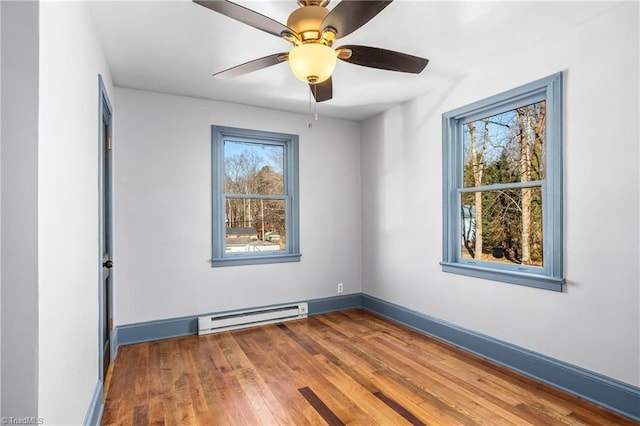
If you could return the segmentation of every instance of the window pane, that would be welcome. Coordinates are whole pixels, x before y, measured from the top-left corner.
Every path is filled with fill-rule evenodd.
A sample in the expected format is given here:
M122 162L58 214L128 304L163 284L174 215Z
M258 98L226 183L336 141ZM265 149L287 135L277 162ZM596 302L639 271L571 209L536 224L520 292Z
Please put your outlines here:
M284 145L224 141L224 173L225 177L224 188L225 193L232 194L284 195Z
M461 222L462 234L461 255L462 259L472 259L485 261L536 266L543 267L542 214L542 187L511 189L479 192L461 193Z
M268 200L252 198L237 198L227 197L225 201L225 253L232 253L278 251L286 251L286 228L285 224L286 200Z
M544 165L546 129L546 101L542 101L482 119L463 124L463 187L473 187L501 183L524 182L543 180L545 176Z

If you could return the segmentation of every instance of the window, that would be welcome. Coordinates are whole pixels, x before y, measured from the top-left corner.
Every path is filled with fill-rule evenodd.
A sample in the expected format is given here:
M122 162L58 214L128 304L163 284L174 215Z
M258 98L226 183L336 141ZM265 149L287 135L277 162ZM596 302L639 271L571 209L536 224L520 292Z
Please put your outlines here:
M562 74L559 73L529 84L443 114L443 259L441 263L443 271L517 284L560 291L564 282L562 275Z
M213 266L225 266L288 262L299 261L298 184L298 136L260 131L216 126L212 126L212 217Z

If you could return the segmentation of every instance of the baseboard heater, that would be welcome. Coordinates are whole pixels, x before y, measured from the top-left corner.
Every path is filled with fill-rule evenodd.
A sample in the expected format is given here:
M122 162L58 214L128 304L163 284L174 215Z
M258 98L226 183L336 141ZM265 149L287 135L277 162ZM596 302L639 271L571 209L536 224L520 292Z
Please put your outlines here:
M308 314L308 305L306 302L289 305L285 305L241 311L231 313L215 314L198 317L198 334L201 335L244 328L261 325L275 323L297 319L306 318Z

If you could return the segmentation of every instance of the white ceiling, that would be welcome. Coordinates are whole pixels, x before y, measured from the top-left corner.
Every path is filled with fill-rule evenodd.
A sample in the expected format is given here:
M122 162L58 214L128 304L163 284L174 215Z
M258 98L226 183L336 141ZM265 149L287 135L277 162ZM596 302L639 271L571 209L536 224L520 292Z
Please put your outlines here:
M361 120L426 92L443 83L455 81L481 64L571 28L616 6L613 2L548 2L420 1L396 0L362 28L337 41L335 45L356 44L385 48L428 58L431 62L421 74L416 75L371 69L339 61L333 78L333 99L318 105L318 114L356 120ZM299 112L310 112L308 86L296 79L285 63L229 80L215 79L212 73L274 53L288 51L291 45L283 40L209 10L188 0L157 1L92 1L91 6L98 35L103 46L114 84L120 86ZM236 2L285 24L289 13L297 7L295 0L277 1L256 0ZM333 0L328 7L333 8L339 1Z

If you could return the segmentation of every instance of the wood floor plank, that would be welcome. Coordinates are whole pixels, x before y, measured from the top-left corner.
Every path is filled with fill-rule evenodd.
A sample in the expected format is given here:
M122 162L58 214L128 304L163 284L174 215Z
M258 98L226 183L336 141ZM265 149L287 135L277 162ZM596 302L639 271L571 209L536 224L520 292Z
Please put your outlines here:
M330 426L343 426L344 424L318 396L308 387L304 387L297 390L305 397L305 398L309 403L320 415L326 423Z
M290 381L296 388L309 387L316 390L316 394L322 399L343 422L347 424L359 419L370 423L374 421L353 402L349 396L342 393L329 378L329 367L335 365L322 354L306 356L300 356L296 351L296 344L293 340L290 345L285 346L278 354L283 364L281 370L284 374L283 381Z
M361 404L356 401L355 396L344 392L330 376L326 376L321 379L314 377L308 377L309 386L321 399L338 417L344 424L367 424L372 425L376 424L373 414L362 408ZM328 360L321 355L317 355L315 358L326 364L331 364Z
M162 396L155 396L150 398L148 406L148 422L147 424L157 426L165 425L164 406L164 401ZM145 424L143 423L137 423L140 424Z
M323 425L327 424L436 425L616 425L627 426L635 423L615 413L424 335L416 331L360 309L317 315L301 320L203 336L189 336L121 347L111 369L102 420L102 425Z
M425 380L413 369L407 369L397 364L398 359L392 356L392 361L388 361L386 357L380 351L358 345L352 345L348 344L348 340L340 340L338 336L328 334L327 339L333 339L336 347L343 346L343 348L353 352L365 363L376 368L377 374L383 374L391 377L398 382L411 389L411 391L422 398L428 405L437 407L440 410L444 410L459 421L466 424L475 424L474 413L467 413L464 406L460 407L454 402L458 400L440 392L440 386L434 386Z
M308 337L309 329L301 329L296 339L291 341L287 349L278 354L287 368L291 367L286 376L291 377L297 388L311 387L322 400L343 422L348 424L360 420L372 424L373 419L356 404L350 395L346 395L332 382L330 374L331 368L335 368L335 356L324 349L321 342L315 344L317 350L313 350L316 355L300 356L299 351L302 347L297 346L297 342ZM332 360L327 359L328 355ZM296 351L296 347L301 348Z
M386 423L393 424L402 424L403 420L401 416L392 409L377 398L364 386L359 383L345 372L332 364L329 374L327 372L327 377L331 383L345 395L349 397L355 405L372 418L375 424L382 424Z
M408 386L406 382L400 382L389 377L387 374L382 373L374 376L373 380L377 387L387 395L391 395L398 400L403 402L406 407L423 422L430 425L449 426L465 425L470 423L461 421L457 416L451 415L446 411L449 407L439 402L437 402L447 409L438 408L433 410L434 405L429 403L428 398L424 399L417 395L417 393Z
M391 398L381 392L377 391L374 395L399 414L413 426L425 426L427 425L418 418L409 410Z
M328 360L335 366L341 369L371 392L374 393L378 390L368 378L376 371L377 367L368 363L363 363L361 358L354 354L352 349L350 349L351 341L345 336L336 335L324 337L323 343L319 344L317 350L324 358ZM306 335L310 338L320 339L323 335L310 330Z
M464 397L481 401L481 405L488 407L490 411L503 418L516 424L525 424L530 417L525 410L518 410L518 406L512 405L496 397L491 393L486 391L477 385L479 379L478 375L471 375L472 380L461 378L458 374L450 372L446 369L441 368L443 362L439 361L433 362L422 359L416 359L412 356L413 352L400 352L397 348L393 348L393 353L405 359L410 363L419 368L427 366L427 370L433 374L431 377L437 382L447 387L455 387L460 392L460 397ZM385 346L380 346L381 350L385 350ZM466 371L462 369L458 371Z
M145 403L145 405L141 405L134 407L133 418L133 424L147 424L149 423L148 414L148 407Z
M281 417L283 413L289 414L287 419L278 418L278 424L294 424L298 425L309 424L322 424L322 419L315 410L310 409L302 396L289 391L288 385L294 381L299 384L307 383L280 361L279 353L292 351L285 341L273 334L275 340L282 343L271 346L272 350L265 354L264 350L255 350L255 345L261 342L260 340L252 341L256 337L265 333L254 334L249 336L240 334L236 335L236 340L254 366L261 374L261 379L268 388L270 393L268 403L275 416Z

